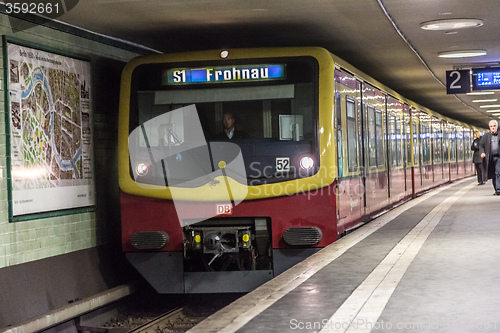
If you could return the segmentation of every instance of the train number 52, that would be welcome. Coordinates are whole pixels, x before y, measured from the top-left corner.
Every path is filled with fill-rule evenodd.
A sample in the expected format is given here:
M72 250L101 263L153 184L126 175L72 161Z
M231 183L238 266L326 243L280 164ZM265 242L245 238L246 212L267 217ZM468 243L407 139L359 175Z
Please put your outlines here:
M276 171L279 172L285 172L290 170L290 162L289 158L276 158Z

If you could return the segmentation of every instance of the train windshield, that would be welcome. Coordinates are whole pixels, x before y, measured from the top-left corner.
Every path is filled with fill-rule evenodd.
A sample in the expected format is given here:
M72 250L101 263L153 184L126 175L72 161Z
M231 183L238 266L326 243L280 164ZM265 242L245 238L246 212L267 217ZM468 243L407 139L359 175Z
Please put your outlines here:
M164 64L142 65L135 69L132 82L130 113L130 149L151 156L151 151L161 151L160 157L148 162L143 168L156 170L138 178L135 162L131 160L131 174L139 183L174 186L199 186L206 181L206 177L221 167L218 159L230 162L241 156L244 170L231 175L238 182L250 185L257 185L307 177L317 172L318 162L317 121L318 117L317 102L317 64L312 58L291 58L278 62L274 59L248 65L240 62L204 65L198 64Z

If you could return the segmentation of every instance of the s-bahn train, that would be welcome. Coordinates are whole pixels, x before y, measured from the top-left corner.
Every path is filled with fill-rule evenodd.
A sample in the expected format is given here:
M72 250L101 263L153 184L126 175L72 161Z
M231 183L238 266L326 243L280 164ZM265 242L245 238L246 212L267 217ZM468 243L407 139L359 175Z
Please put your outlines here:
M264 283L389 208L436 186L474 174L471 158L472 127L444 117L410 101L322 48L307 47L218 50L139 57L127 64L122 74L119 126L119 180L121 192L122 246L128 260L159 293L247 292ZM232 139L226 134L234 128Z

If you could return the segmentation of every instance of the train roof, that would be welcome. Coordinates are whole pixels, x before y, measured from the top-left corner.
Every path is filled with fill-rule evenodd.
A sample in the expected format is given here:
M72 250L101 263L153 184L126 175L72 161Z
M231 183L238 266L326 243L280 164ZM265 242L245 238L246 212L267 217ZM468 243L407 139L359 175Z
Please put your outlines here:
M446 92L447 71L484 67L500 66L500 45L498 41L500 1L482 1L479 6L476 1L464 0L435 0L430 2L390 0L338 0L326 2L322 0L288 0L284 6L282 1L254 1L238 2L227 0L187 1L165 1L161 0L143 1L115 0L91 3L81 2L69 8L66 13L57 19L59 23L90 32L142 46L142 53L190 51L202 49L316 45L326 48L384 84L412 100L447 117L480 127L486 127L488 122L493 116L480 107L484 103L472 102L478 98L464 94L451 95ZM470 58L440 58L437 54L446 51L468 50L485 50L486 55ZM455 21L459 19L470 19L464 23Z

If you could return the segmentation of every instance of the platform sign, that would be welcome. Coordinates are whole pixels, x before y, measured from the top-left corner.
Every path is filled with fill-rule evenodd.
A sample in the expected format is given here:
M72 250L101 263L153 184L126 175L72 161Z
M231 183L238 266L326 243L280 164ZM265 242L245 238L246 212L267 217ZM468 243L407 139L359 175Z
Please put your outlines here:
M470 74L470 70L458 70L446 71L446 80L447 94L456 94L467 93L471 91Z
M10 163L9 168L10 174L11 218L23 215L94 206L94 192L92 130L91 71L90 62L19 45L8 43L8 77L7 85L9 96Z
M472 70L472 75L473 81L472 79L473 90L491 90L500 89L500 67L494 67L490 68L476 68Z

